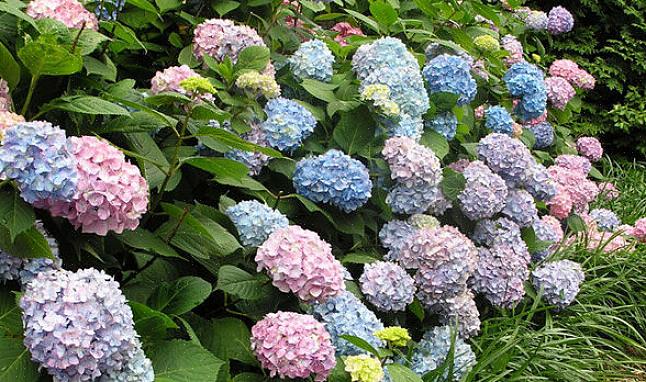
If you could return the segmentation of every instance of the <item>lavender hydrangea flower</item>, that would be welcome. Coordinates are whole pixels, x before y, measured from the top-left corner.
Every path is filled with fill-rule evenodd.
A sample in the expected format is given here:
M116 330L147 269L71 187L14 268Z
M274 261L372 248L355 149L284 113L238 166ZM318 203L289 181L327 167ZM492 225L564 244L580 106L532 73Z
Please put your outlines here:
M483 295L494 306L509 308L513 307L522 300L525 294L524 284L529 276L528 263L521 257L517 256L515 252L511 247L503 246L497 246L490 249L484 248L479 248L479 259L478 266L471 281L471 285L474 291Z
M295 76L300 79L313 79L326 82L331 80L333 72L332 66L334 62L334 57L332 53L324 42L320 40L311 40L301 44L297 51L289 58L290 67Z
M536 163L529 168L526 175L526 178L523 183L523 187L536 199L542 201L549 201L556 195L557 191L556 183L551 179L545 167L541 164Z
M362 291L370 303L382 311L403 311L413 300L415 292L414 280L405 270L396 264L389 262L380 261L365 265L364 271L359 280Z
M534 149L542 149L546 148L550 146L554 143L554 128L550 123L546 122L542 122L537 124L527 124L523 127L530 130L534 134L535 140Z
M258 175L262 169L270 160L269 156L260 152L256 152L234 149L224 153L225 157L239 162L245 165L249 170L249 174L253 176ZM252 121L251 126L251 130L241 136L241 138L251 143L264 147L269 146L264 132L260 124ZM219 124L212 126L219 128ZM210 121L209 125L213 124L210 122L218 122L216 121Z
M577 151L582 155L592 162L596 162L600 160L603 155L603 149L598 139L593 137L582 137L576 140L577 147Z
M561 260L548 263L536 269L532 273L533 283L538 292L542 291L542 297L550 304L554 305L559 309L563 309L572 303L579 291L581 283L585 277L580 264L569 260Z
M565 8L561 6L556 6L549 11L547 23L546 27L549 33L556 35L569 32L573 29L574 23L574 19L571 13Z
M392 220L382 226L379 232L379 236L382 246L388 250L387 254L384 258L391 261L398 261L401 250L408 239L416 232L416 228L408 222L400 220Z
M394 213L403 214L407 214L424 213L434 206L438 201L437 187L428 184L424 184L412 186L408 186L404 184L398 184L390 190L386 198L386 202L391 208Z
M461 338L455 335L451 326L442 326L436 327L426 332L413 352L411 360L411 369L419 375L424 375L434 370L444 367L444 371L443 375L435 377L431 382L439 382L451 380L460 381L467 375L476 364L476 357L470 346ZM450 352L452 352L453 365L445 365L449 361ZM452 376L449 378L448 372L452 369Z
M431 120L425 123L428 128L430 128L445 137L449 141L454 139L457 129L458 121L456 116L451 112L445 112L437 115Z
M45 237L54 259L44 258L28 258L22 259L22 267L19 273L20 277L20 281L23 287L33 280L40 273L52 270L60 269L62 265L62 261L59 254L59 247L57 241L45 229L42 221L36 220L35 225L36 229L40 231Z
M47 122L35 122L17 123L6 130L0 152L0 177L16 180L21 193L21 198L30 203L51 199L69 201L75 195L77 178L75 158L71 152L71 148L66 138L64 130Z
M544 12L540 11L532 10L527 15L524 20L525 21L525 25L528 29L540 31L546 29L548 25L548 15Z
M289 222L286 216L264 204L254 200L239 202L226 210L226 214L233 222L240 236L243 245L255 247L260 245L268 238L271 233L280 228L284 228L288 226Z
M514 122L510 114L504 107L500 106L493 106L488 108L485 112L485 126L489 129L496 133L500 133L508 135L513 135L513 128Z
M515 36L511 35L504 35L501 40L501 44L503 49L508 52L509 56L504 58L504 61L506 65L510 66L524 60L523 55L524 53L522 44L518 40Z
M346 212L354 211L365 204L371 196L372 183L367 169L364 164L337 150L333 149L320 156L302 159L296 165L296 169L293 176L293 184L298 193L315 202L329 203Z
M433 151L427 147L417 143L412 139L408 137L394 137L386 140L382 153L389 166L391 173L391 178L401 184L411 187L418 185L426 185L437 186L442 179L442 175L440 162Z
M616 230L622 223L618 216L612 211L608 209L602 208L597 208L590 211L589 216L596 222L597 226L600 230L608 232L612 232Z
M261 125L268 144L280 150L292 151L299 147L305 139L311 135L316 125L316 121L311 112L297 102L280 97L268 101L264 109L267 116L266 121Z
M0 282L4 282L14 280L19 278L19 274L23 263L21 258L17 258L0 250Z
M473 294L468 291L455 297L448 298L441 302L435 310L439 315L439 320L441 324L446 325L457 326L460 337L465 338L469 338L475 335L479 332L481 323L479 317L479 312L475 303Z
M509 191L508 197L505 202L505 206L501 212L505 216L516 222L521 227L526 227L532 224L535 219L536 221L538 212L532 196L527 191L519 189Z
M144 352L141 348L141 344L139 344L128 360L126 360L121 370L111 370L102 375L100 382L153 382L155 378L152 362L147 358ZM138 339L136 342L139 343Z
M480 140L477 147L477 151L479 159L485 162L490 169L504 179L514 185L522 184L527 178L527 169L531 167L535 162L529 149L523 145L521 141L503 134L495 133L491 133Z
M97 379L104 374L123 369L124 363L131 358L138 347L137 334L134 329L132 312L119 288L119 284L101 270L85 269L74 272L63 270L50 271L41 273L27 285L25 292L20 301L25 332L24 344L31 353L32 359L42 365L55 379L63 381L76 381Z
M518 257L523 258L527 264L530 260L530 255L527 247L522 238L520 228L516 223L509 219L503 217L493 220L486 219L478 222L472 234L472 238L475 243L491 248L496 247L508 247L512 249Z
M363 339L375 347L379 347L384 344L373 334L378 330L382 330L384 326L380 320L355 296L350 292L346 291L337 296L330 299L324 303L312 305L312 313L316 319L323 323L330 334L337 356L357 355L366 352L340 337L342 335L352 335Z
M563 232L558 221L554 217L547 215L539 219L535 220L532 226L537 240L549 244L548 248L536 251L531 254L534 261L540 261L544 259L555 251L556 247L563 237Z
M459 95L457 105L463 105L467 104L473 100L477 92L477 85L470 73L470 67L467 61L457 56L443 54L434 58L427 63L422 72L427 82L430 93L446 92Z
M458 199L460 203L460 207L465 216L471 220L477 221L477 220L489 218L501 211L503 207L508 194L508 189L503 179L494 173L480 161L475 161L470 163L464 172L466 183L464 190L458 194Z

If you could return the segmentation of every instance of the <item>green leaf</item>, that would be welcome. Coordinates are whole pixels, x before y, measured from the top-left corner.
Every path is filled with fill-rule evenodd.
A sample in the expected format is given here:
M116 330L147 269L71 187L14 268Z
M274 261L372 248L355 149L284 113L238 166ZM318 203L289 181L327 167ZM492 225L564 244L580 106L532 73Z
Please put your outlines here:
M536 139L534 133L529 129L523 129L521 134L520 139L526 147L530 148L531 149L533 148L536 142Z
M241 138L234 134L223 129L208 127L203 127L194 135L201 137L206 137L212 139L217 142L225 145L232 149L237 149L254 152L259 152L272 157L279 158L284 157L281 153L273 149L253 144ZM209 140L204 140L205 145L209 146Z
M362 21L374 31L378 33L380 32L378 23L374 20L358 12L348 9L344 9L348 14L356 18L357 19Z
M11 2L7 1L5 2L0 2L0 13L5 12L14 16L28 23L38 31L38 26L35 22L33 18L20 10L25 4L21 2L15 3L17 2Z
M20 67L9 50L0 42L0 62L2 62L2 65L0 65L0 78L6 80L10 89L15 88L18 84L20 80Z
M229 265L223 265L218 272L218 279L216 289L220 290L246 300L256 300L261 298L270 293L271 289L268 283L268 279L264 275L260 274L253 275L237 267Z
M447 167L443 171L443 179L440 184L443 192L446 198L454 202L457 200L459 193L463 191L466 184L466 180L463 174L455 171Z
M571 214L567 219L567 225L571 231L575 233L582 232L586 232L587 230L587 225L581 216L580 216L576 214Z
M321 100L331 103L337 101L337 99L333 91L337 87L334 85L311 79L304 79L301 84L304 89L310 94L315 97Z
M9 290L6 286L0 285L0 333L4 333L13 337L20 337L23 335L23 331L21 317L21 310L17 304L16 297L13 292Z
M162 342L152 347L147 351L147 355L151 360L153 364L155 375L155 382L215 382L219 374L225 369L226 363L216 357L211 353L202 347L191 342L179 340L172 340L174 341Z
M157 10L153 4L152 4L147 0L128 0L128 4L149 12L153 13L158 14Z
M267 378L262 375L254 373L248 372L245 372L238 374L233 377L233 382L262 382L267 381Z
M175 9L181 7L182 3L180 0L155 0L155 2L160 10L161 13L165 13L167 11Z
M227 112L209 103L200 103L194 107L191 113L191 118L198 120L208 120L206 121L214 120L223 121L231 118L231 115Z
M126 230L121 234L117 235L117 238L127 245L137 249L148 250L165 257L172 257L181 258L181 256L171 247L158 237L149 231L139 226L136 230Z
M96 50L100 45L102 43L109 40L108 37L94 30L84 29L80 34L77 43L75 53L79 53L83 56L87 56ZM78 32L73 32L74 37L75 39Z
M424 322L423 321L425 317L425 311L423 306L420 301L419 301L416 297L412 303L407 306L408 310L416 316L420 322Z
M365 340L359 337L350 335L341 335L340 338L344 339L349 342L361 349L366 351L374 355L378 358L380 357L380 352Z
M422 378L414 372L405 366L397 363L386 364L386 368L391 378L392 382L422 382Z
M597 168L593 167L592 167L589 173L590 177L601 181L605 180L605 178L603 175Z
M0 249L16 257L23 258L45 258L54 259L50 246L43 234L33 226L32 227L18 234L12 242L10 233L6 228L2 227L0 230Z
M191 98L188 97L180 93L174 92L163 92L158 94L147 97L144 100L145 103L157 107L165 105L170 105L176 103L187 104L192 102Z
M193 48L192 44L183 48L180 52L178 57L178 61L180 65L186 65L192 68L198 67L200 65L200 61L194 56L193 52Z
M449 144L445 137L439 133L431 129L427 129L424 133L420 141L424 145L432 149L436 156L441 160L449 153L450 149Z
M153 138L147 133L132 133L124 135L130 144L131 150L149 160L140 160L140 166L143 170L143 174L147 181L150 189L153 189L159 186L163 181L165 177L165 171L168 171L169 166L170 166L166 158L157 145ZM159 164L162 168L161 169L155 164Z
M340 261L344 264L369 264L379 260L379 259L364 253L350 253L343 257L344 258Z
M108 81L112 82L116 81L117 73L116 67L109 58L110 57L104 55L105 63L93 57L87 56L83 58L84 63L84 67L88 75L96 74Z
M350 113L343 113L339 122L333 132L333 137L336 143L350 155L354 154L358 152L371 142L374 137L375 129L371 119L366 117L366 109L358 109Z
M58 98L46 104L42 107L41 111L46 111L58 109L76 113L95 115L120 115L129 116L128 110L118 105L95 96L79 95L74 96L67 96Z
M8 230L12 242L15 240L17 235L34 226L35 216L33 209L21 199L17 191L0 191L0 224Z
M237 161L225 158L207 157L192 157L194 158L189 158L184 162L190 165L213 174L217 178L224 178L241 179L247 177L249 170L245 165Z
M83 67L83 61L80 55L70 53L67 48L60 45L38 41L29 42L18 51L18 56L24 65L30 72L34 76L51 75L55 76L70 75L80 71Z
M178 327L170 317L163 313L138 302L129 301L129 304L132 309L135 327L137 334L141 336L144 340L144 342L151 342L167 338L166 337L168 329L177 329Z
M245 323L237 318L230 317L208 321L208 324L197 326L196 331L200 340L204 347L210 351L218 358L227 361L233 359L249 365L256 365L257 361L251 349L250 342L250 331Z
M243 70L252 70L261 71L266 68L269 62L270 54L269 49L263 46L253 45L242 50L239 54L236 62L234 66L236 72Z
M171 283L162 283L153 293L148 300L148 306L167 314L180 315L189 311L196 307L205 301L211 293L212 289L210 284L199 277L188 276L178 279Z
M436 107L438 113L444 112L451 111L456 104L459 98L459 95L453 93L443 92L438 92L430 94L430 100Z
M23 345L23 341L21 337L12 337L0 334L0 381L29 382L38 381L40 375L38 369L38 365L31 361L31 355L27 348Z
M387 31L389 26L395 23L398 18L398 14L396 10L387 2L383 0L379 0L375 1L372 1L369 6L370 12L377 22L383 25Z
M212 7L218 14L221 17L232 11L236 9L240 6L240 3L236 1L226 0L222 1L220 1L212 4Z

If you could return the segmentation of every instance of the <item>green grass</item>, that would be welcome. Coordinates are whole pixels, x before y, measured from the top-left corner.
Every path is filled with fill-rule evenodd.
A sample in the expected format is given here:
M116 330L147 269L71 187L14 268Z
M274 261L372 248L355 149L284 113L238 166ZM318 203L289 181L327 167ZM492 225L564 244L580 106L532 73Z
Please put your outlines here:
M586 279L574 304L562 312L555 312L536 299L533 291L528 291L527 303L511 311L484 312L484 316L492 317L483 320L481 335L471 342L478 356L479 363L469 377L469 381L646 381L646 245L633 250L612 253L592 252L580 247L563 248L553 258L567 258L580 262L584 267ZM598 205L615 210L625 222L632 223L638 218L646 215L646 168L636 164L607 163L604 170L622 192L620 199Z

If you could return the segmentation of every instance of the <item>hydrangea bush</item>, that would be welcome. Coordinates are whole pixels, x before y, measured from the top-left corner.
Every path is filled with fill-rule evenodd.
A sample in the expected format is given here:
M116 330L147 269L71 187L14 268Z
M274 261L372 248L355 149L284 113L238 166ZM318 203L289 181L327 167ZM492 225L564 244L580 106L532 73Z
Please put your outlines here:
M566 126L579 114L581 92L593 91L597 80L572 60L542 52L542 40L558 41L576 32L576 19L566 8L530 9L513 2L335 1L115 1L37 0L1 2L0 58L0 347L12 350L0 357L0 373L20 365L15 382L43 380L148 382L154 379L204 381L259 381L267 378L375 382L478 380L488 365L478 366L480 332L495 330L494 321L533 308L529 324L550 322L576 303L588 266L567 258L571 247L608 253L646 243L646 219L626 226L607 205L619 192L601 173L605 143L592 136L576 137ZM550 379L554 370L530 378Z

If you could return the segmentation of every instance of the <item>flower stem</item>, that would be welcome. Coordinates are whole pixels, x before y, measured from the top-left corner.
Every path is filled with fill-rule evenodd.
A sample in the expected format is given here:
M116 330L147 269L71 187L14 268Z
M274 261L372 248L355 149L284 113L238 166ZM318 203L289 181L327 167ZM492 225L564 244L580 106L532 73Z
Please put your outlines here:
M37 84L39 77L38 75L32 75L31 80L26 99L25 99L21 112L22 115L25 116L28 110L34 92L37 85Z

